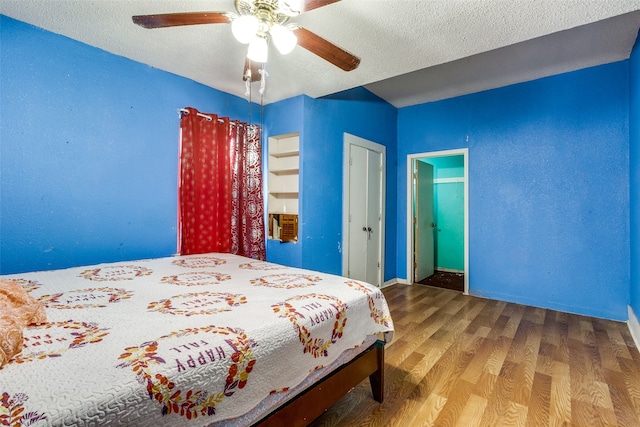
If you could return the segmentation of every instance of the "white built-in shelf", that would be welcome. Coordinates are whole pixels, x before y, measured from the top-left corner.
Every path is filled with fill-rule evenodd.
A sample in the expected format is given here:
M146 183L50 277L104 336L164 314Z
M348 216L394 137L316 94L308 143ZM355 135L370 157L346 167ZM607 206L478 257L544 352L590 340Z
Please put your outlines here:
M299 223L297 219L299 204L299 164L300 156L299 133L268 137L268 213L270 217L269 225L270 229L269 237L278 239L280 234L274 230L278 230L294 217L295 224ZM294 240L297 240L297 225L295 226L296 235Z
M276 158L281 158L288 157L299 156L299 150L295 149L295 150L286 151L282 151L278 152L278 151L268 153L272 156Z
M292 168L290 169L283 169L271 170L270 173L272 173L276 175L299 175L299 169L297 168Z
M299 194L298 192L288 191L280 191L276 190L269 193L269 194L275 196L273 197L286 198L293 198L297 199ZM277 213L271 211L268 213Z

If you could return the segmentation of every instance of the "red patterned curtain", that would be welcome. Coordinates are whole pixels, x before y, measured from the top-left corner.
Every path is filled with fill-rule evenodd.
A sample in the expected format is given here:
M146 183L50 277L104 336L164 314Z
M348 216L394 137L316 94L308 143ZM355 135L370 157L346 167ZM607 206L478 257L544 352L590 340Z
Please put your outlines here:
M181 126L181 145L179 179L179 253L184 254L194 254L212 252L232 253L257 259L265 260L265 237L262 186L261 138L259 126L221 118L214 114L203 114L192 108L182 109Z

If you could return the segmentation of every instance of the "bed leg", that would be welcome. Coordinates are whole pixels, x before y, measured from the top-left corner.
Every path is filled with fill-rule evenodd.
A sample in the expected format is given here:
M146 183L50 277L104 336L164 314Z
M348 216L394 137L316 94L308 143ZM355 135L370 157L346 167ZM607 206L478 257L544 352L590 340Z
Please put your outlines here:
M376 346L377 361L377 365L378 369L374 373L369 376L372 392L374 398L377 402L382 403L384 398L384 344L379 342Z

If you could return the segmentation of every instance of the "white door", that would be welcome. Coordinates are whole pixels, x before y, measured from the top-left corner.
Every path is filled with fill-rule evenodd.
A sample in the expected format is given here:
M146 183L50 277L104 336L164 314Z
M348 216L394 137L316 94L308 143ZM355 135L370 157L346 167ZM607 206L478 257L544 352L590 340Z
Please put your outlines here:
M381 154L367 149L367 182L366 193L367 197L366 210L366 235L367 241L366 276L365 281L377 286L381 285L380 269L381 265L381 202Z
M349 192L350 196L348 205L350 216L348 234L349 249L348 256L348 277L358 280L366 281L368 265L366 261L368 257L367 250L368 246L366 226L367 222L367 192L362 189L367 188L367 165L368 157L366 154L367 150L361 146L351 145L349 156L350 156L349 178Z
M417 160L415 162L415 202L414 221L415 227L414 236L415 252L414 254L415 266L414 282L418 282L434 274L435 262L434 229L435 231L433 196L433 165Z
M345 214L344 228L345 232L345 244L343 260L343 275L357 280L361 280L378 286L382 285L383 278L382 271L382 259L384 235L383 230L383 216L384 184L383 176L384 164L384 150L380 150L380 145L346 134L345 139L345 173L345 200L344 204Z

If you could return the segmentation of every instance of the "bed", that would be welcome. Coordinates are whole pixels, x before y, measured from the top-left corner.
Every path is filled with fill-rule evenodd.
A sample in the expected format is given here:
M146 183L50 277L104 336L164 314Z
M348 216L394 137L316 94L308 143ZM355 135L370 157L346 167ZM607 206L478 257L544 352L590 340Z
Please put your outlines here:
M383 401L384 344L393 338L393 323L383 294L374 286L350 279L226 254L206 254L104 264L60 270L0 276L2 280L16 281L45 307L48 323L25 328L23 350L0 370L0 425L193 426L306 425L363 379L370 378L374 400Z

